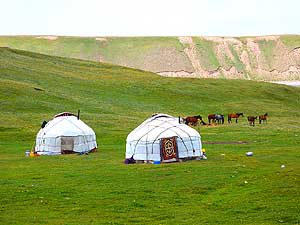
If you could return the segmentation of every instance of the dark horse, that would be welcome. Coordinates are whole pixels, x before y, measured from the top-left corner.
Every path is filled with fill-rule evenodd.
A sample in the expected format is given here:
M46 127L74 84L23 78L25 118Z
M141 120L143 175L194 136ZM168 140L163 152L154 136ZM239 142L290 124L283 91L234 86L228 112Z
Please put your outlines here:
M238 120L238 119L240 116L244 116L243 113L230 113L232 114L228 114L228 123L232 123L232 120L230 119L235 118L236 120L236 124Z
M220 123L224 124L224 115L220 114L209 114L208 117L209 124L210 124L212 119L212 122L216 122L216 120L218 124L222 124Z
M200 120L201 121L202 121L202 117L199 115L197 116L190 116L185 118L185 124L190 125L196 126Z
M216 113L215 118L218 124L222 124L220 123L224 124L224 115L222 114L217 114Z
M267 122L268 113L263 114L265 115L260 115L259 118L259 124L261 124L262 120L264 123L264 120L266 124Z
M257 118L257 116L248 116L247 118L250 126L253 125L251 126L255 126L255 121Z

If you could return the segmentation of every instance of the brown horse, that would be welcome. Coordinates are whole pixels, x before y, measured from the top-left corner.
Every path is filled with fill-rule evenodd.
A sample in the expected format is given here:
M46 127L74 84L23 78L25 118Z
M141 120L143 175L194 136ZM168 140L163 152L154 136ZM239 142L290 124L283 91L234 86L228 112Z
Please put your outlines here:
M216 121L215 114L209 114L208 117L208 123L211 124L211 120L214 124Z
M231 119L234 118L236 119L236 124L238 120L238 119L240 116L244 116L243 113L230 113L232 114L228 114L228 123L232 123Z
M185 124L194 126L198 125L198 122L201 121L202 121L202 117L199 115L197 116L190 116L185 118Z
M248 116L247 118L250 126L253 125L251 126L255 126L255 121L257 118L257 116Z
M260 115L259 118L259 123L260 125L262 121L266 123L267 123L267 121L268 113L263 114L265 115Z

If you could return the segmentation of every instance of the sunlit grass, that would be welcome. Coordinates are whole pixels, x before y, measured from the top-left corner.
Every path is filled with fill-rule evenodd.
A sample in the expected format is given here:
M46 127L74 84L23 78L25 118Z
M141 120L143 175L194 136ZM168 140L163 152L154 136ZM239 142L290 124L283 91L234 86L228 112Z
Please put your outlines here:
M166 78L142 71L105 64L47 56L7 49L0 49L0 109L1 115L0 136L0 224L7 224L197 224L298 224L300 219L299 214L299 191L300 101L300 89L288 86L257 82L234 80L190 79ZM155 112L168 113L175 116L202 115L205 121L208 114L217 113L244 112L245 116L263 114L267 111L270 116L268 123L251 127L247 124L246 117L241 117L237 123L214 126L200 126L196 128L201 134L209 160L157 165L124 165L125 149L125 140L128 133ZM100 150L96 153L82 156L72 155L30 158L25 157L25 150L30 149L34 146L35 137L43 120L50 120L54 114L64 111L76 112L81 109L81 119L95 130ZM221 144L217 142L245 142L244 144ZM244 156L247 151L253 151L254 157ZM205 144L205 142L216 142L215 144Z

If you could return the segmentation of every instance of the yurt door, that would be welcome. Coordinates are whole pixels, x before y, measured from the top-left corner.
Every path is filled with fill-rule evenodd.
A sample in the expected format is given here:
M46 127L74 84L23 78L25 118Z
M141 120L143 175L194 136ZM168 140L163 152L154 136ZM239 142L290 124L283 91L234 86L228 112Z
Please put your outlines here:
M64 154L72 153L74 148L74 137L61 137L61 153Z
M161 141L161 161L164 162L171 162L178 161L178 156L177 141L177 137L172 137L168 138L162 138Z

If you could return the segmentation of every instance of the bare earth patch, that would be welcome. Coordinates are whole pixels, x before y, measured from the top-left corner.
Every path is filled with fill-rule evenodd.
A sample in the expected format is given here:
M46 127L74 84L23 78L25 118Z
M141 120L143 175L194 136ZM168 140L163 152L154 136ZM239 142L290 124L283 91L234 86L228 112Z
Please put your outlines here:
M209 141L207 142L201 142L204 144L248 144L251 142L241 141L218 141L212 142L214 141Z
M96 37L95 40L102 42L106 42L107 40L107 38L100 37Z
M186 46L184 50L185 55L186 54L190 61L195 71L194 73L190 73L189 77L193 77L212 78L218 78L220 74L219 70L209 71L203 69L200 61L199 55L197 54L196 45L193 40L192 37L178 37L178 40L183 44ZM173 75L178 76L176 77L183 75L181 74L175 73L171 73L167 74L170 76ZM186 75L188 74L183 74Z
M55 36L39 36L35 38L40 39L44 39L51 40L55 40L59 37Z

